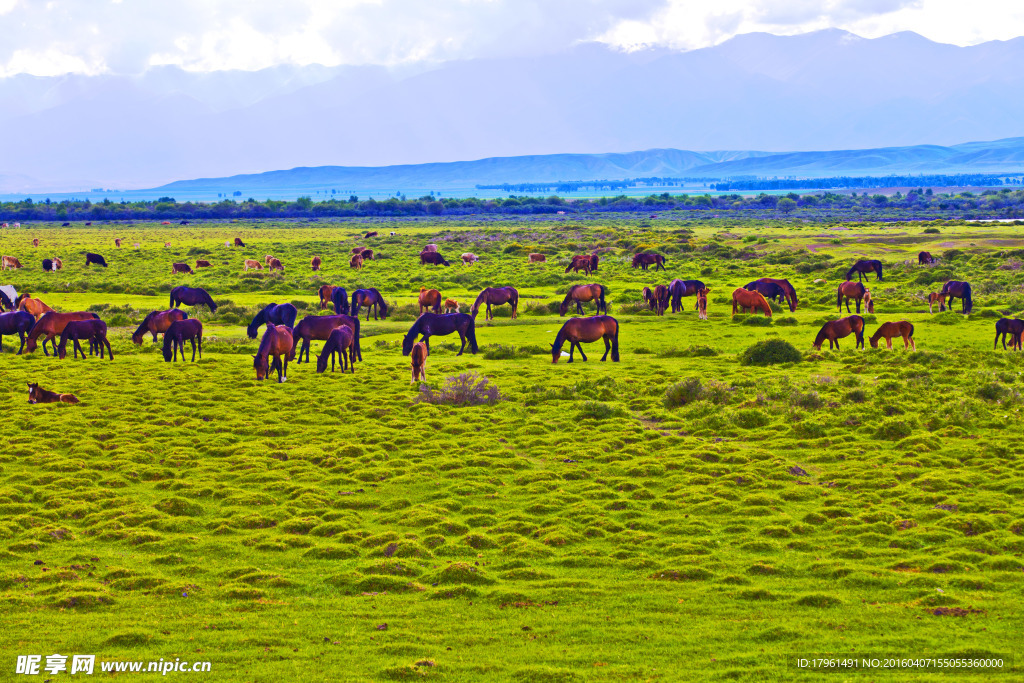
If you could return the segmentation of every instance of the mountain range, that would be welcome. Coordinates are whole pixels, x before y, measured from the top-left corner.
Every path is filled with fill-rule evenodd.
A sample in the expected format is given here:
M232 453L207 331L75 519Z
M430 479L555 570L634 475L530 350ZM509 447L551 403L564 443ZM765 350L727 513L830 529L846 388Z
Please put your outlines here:
M462 178L471 182L611 178L620 166L627 175L667 175L697 168L709 175L800 172L821 173L894 169L892 158L924 165L898 168L938 171L933 162L997 167L1019 152L1022 129L1018 114L1024 104L1024 37L964 47L936 43L909 32L870 40L833 29L795 36L744 34L713 47L683 52L658 49L622 53L594 43L543 56L455 61L398 71L375 66L281 67L255 72L192 73L172 67L155 68L137 76L18 76L0 79L0 125L6 133L0 192L78 190L92 187L147 188L184 178L228 176L299 167L375 167L422 164L480 158L472 169L483 170L497 158L515 157L522 173ZM836 153L812 162L807 150L871 150ZM680 152L676 149L767 150L701 153ZM1002 140L973 150L964 140ZM606 150L645 150L650 152L609 155Z

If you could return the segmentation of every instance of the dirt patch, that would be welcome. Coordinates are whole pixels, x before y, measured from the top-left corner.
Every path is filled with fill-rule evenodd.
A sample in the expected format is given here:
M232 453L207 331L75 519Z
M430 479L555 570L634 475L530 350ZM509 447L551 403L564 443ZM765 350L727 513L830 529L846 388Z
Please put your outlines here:
M950 607L941 607L929 611L936 616L946 616L961 617L973 614L984 614L985 610L969 608Z

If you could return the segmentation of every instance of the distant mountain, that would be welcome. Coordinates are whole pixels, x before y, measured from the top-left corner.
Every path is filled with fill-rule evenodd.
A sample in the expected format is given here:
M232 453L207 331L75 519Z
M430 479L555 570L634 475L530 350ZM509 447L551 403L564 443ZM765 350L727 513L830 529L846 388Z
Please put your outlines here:
M375 191L385 188L410 192L432 189L466 188L478 184L519 183L659 177L725 178L740 175L825 177L845 175L877 175L931 173L1021 173L1024 169L1024 137L988 142L975 142L947 147L932 145L853 150L781 153L751 152L693 152L662 148L626 154L555 154L483 159L471 161L376 167L305 167L263 173L177 181L157 188L153 191L258 194L269 191L304 191L340 189L344 192Z
M48 188L83 189L83 185L123 188L150 187L181 178L231 175L302 166L374 167L474 159L544 155L551 174L586 178L604 174L598 169L563 167L554 152L600 153L610 150L662 149L654 158L596 161L640 169L645 163L690 169L668 149L793 150L779 156L777 168L802 168L817 174L837 162L790 155L812 149L879 149L1007 138L1024 134L1019 114L1024 108L1024 38L960 47L932 42L910 32L869 40L835 29L795 36L744 34L714 47L686 52L657 50L623 53L592 43L547 56L457 61L401 72L375 67L282 67L256 72L188 73L172 67L156 68L138 77L14 77L0 80L0 123L4 131L4 174L34 178ZM693 168L729 162L713 173L750 173L759 156L747 152L697 154ZM999 165L1009 152L987 148L960 150L941 158ZM854 151L841 167L886 168L896 160L887 152L876 158ZM927 148L899 154L930 163L933 154ZM29 191L22 181L0 181L0 191Z

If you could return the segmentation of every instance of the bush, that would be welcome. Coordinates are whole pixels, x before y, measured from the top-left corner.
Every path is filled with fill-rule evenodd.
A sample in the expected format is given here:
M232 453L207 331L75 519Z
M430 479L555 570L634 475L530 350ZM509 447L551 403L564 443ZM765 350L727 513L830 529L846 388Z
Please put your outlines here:
M1010 394L1010 390L1001 384L995 383L989 383L978 388L976 392L979 397L985 400L994 401L998 401L1004 399Z
M745 429L751 429L765 426L769 424L771 420L769 415L758 409L744 409L736 412L733 417L733 420L738 427Z
M789 315L788 317L776 318L774 324L778 326L791 326L798 325L798 319Z
M856 389L847 393L845 398L849 401L855 403L862 403L867 401L868 397L865 391L861 389Z
M745 318L740 324L747 326L767 327L772 325L772 318L756 315L752 315Z
M583 419L588 419L603 420L620 417L626 417L627 413L622 409L605 403L594 401L586 401L577 413L577 417Z
M665 407L670 408L688 405L699 400L705 400L718 405L727 403L729 399L730 389L723 384L713 381L713 380L704 385L698 377L690 377L673 385L666 390L663 400Z
M808 410L816 410L822 407L824 402L816 391L811 391L804 394L795 391L791 397L791 405Z
M481 378L474 372L460 374L456 377L447 377L443 386L438 392L425 384L420 386L420 394L415 398L415 402L461 406L470 405L492 405L501 399L497 387L489 384L489 380L485 377Z
M749 347L740 355L740 361L742 365L764 366L792 362L800 362L802 358L801 352L789 342L779 339L766 339Z
M875 434L876 438L884 439L892 441L898 441L910 436L913 431L913 426L909 421L889 419L883 422L878 428Z
M940 230L938 228L932 227L928 227L923 230L924 235L925 234L940 234Z
M657 353L657 357L662 358L693 357L712 357L718 355L718 351L711 347L706 345L692 345L686 348L673 348L662 350Z

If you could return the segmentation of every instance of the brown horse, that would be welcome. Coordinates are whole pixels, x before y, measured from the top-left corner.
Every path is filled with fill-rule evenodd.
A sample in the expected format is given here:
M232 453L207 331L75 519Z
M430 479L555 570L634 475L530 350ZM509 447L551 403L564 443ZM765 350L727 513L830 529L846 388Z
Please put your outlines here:
M87 356L79 341L88 338L91 353L94 347L98 349L101 360L104 356L104 345L109 355L109 360L113 360L113 354L107 336L107 326L102 320L96 319L71 321L65 325L58 348L58 356L62 361L66 356L66 345L69 340L73 341L74 356L76 359L80 350L83 359Z
M284 268L280 260L276 258L271 258L268 264L268 269L271 271L278 270L284 273Z
M33 404L62 403L74 404L79 403L79 399L72 394L61 394L43 389L36 383L28 383L29 395L28 403Z
M188 264L175 262L176 263L172 263L172 270L171 274L180 273L194 274L194 272Z
M820 330L812 344L814 348L820 350L824 340L828 339L831 351L834 343L836 350L840 349L838 339L854 334L856 338L855 348L864 348L864 319L858 315L852 315L847 317L825 323Z
M442 301L442 297L439 291L435 289L427 289L421 286L418 300L421 316L426 310L431 310L436 314L440 314Z
M253 366L256 372L256 380L264 380L272 369L276 369L278 373L278 382L283 384L287 379L287 365L290 357L294 356L294 344L291 331L286 325L267 325L256 355L253 356L254 360ZM274 360L270 363L269 356L274 355Z
M273 256L268 254L269 255L265 255L264 259L264 263L269 266L271 260L275 258Z
M350 267L354 269L362 269L364 260L361 254L354 254L350 259Z
M259 261L252 259L246 259L244 263L244 271L247 271L251 269L262 270L263 266Z
M374 253L373 249L366 248L362 250L361 255L364 260L374 260Z
M364 238L368 239L373 237L377 237L378 235L378 231L369 231L364 234Z
M916 351L916 345L913 338L914 327L909 321L903 321L883 323L869 339L872 348L878 348L878 342L880 338L885 337L888 350L892 348L892 338L901 336L907 349L909 347Z
M235 237L233 242L234 246L239 247L244 247L246 246L243 242L240 237Z
M478 314L479 308L482 304L486 304L485 319L493 319L493 314L491 308L492 305L501 305L506 303L510 304L512 309L511 318L516 320L518 313L519 291L514 288L509 286L507 287L488 287L481 291L471 308L470 314L474 320Z
M564 271L567 273L571 270L578 273L582 269L585 275L590 275L593 270L591 256L589 255L576 255L572 257L571 261Z
M318 289L318 293L320 300L320 310L324 310L328 305L332 303L332 297L335 287L331 285L323 285Z
M707 295L711 290L708 288L703 288L697 291L697 308L700 320L707 320Z
M186 313L179 309L173 308L165 311L154 311L148 314L137 329L132 335L132 342L137 345L141 345L146 333L151 333L155 344L158 340L158 333L166 333L171 324L177 321L189 318Z
M573 363L573 349L577 347L584 362L588 360L582 348L581 342L594 342L602 338L605 343L605 354L601 357L602 362L606 360L610 351L613 362L619 362L619 351L618 344L619 324L615 318L605 315L583 318L570 318L560 329L552 346L552 362L557 363L560 356L562 347L566 340L570 342L569 358L567 362Z
M99 319L98 314L83 311L79 312L60 313L51 311L46 313L37 321L28 334L26 345L26 352L32 352L36 350L38 337L45 335L42 345L45 355L49 356L46 346L48 340L51 344L56 355L57 351L57 345L55 338L62 333L68 322L80 320Z
M446 298L444 304L445 309L447 313L460 313L460 304L455 300L450 298Z
M354 346L354 337L350 327L342 326L333 330L329 336L326 343L318 357L317 364L317 373L322 373L326 370L327 358L331 359L331 371L335 372L335 355L339 355L339 362L343 372L350 367L353 374L356 357Z
M539 253L531 253L528 255L529 263L546 262L546 255Z
M24 311L34 316L37 321L45 313L53 311L53 309L38 299L30 298L26 292L18 299L18 310Z
M426 360L429 354L427 346L423 341L414 343L410 354L412 375L411 383L413 384L419 379L426 382Z
M751 313L756 311L760 311L767 317L772 317L772 312L769 303L761 293L756 291L749 291L742 288L737 288L732 295L732 311L733 315L737 314L738 310L745 312L749 309Z
M461 254L461 259L465 265L468 265L478 261L479 257L472 253L469 252Z
M656 310L658 303L653 290L649 287L645 286L642 291L642 295L643 299L649 306L649 310L654 311Z
M656 309L657 315L662 316L664 315L665 311L669 306L670 293L668 287L664 285L657 285L654 291L654 295L657 305Z
M929 312L933 314L933 305L938 302L940 312L946 311L946 297L937 292L928 293Z
M121 248L121 239L119 238L115 238L115 244L116 248Z
M748 289L755 289L756 283L768 283L778 285L782 290L783 295L789 306L791 312L796 312L798 304L798 298L794 287L788 280L784 279L762 277L744 287Z
M579 315L583 313L582 303L594 301L596 308L596 315L607 314L607 304L605 296L608 289L603 285L599 284L572 285L559 308L560 316L564 316L573 302Z
M919 265L929 265L933 264L937 261L930 252L925 251L921 251L918 255Z
M362 246L358 246L351 249L350 253L354 254L361 255L362 253L366 248Z
M370 310L373 309L374 319L377 320L379 312L381 318L387 318L389 311L385 298L376 288L369 288L367 289L358 289L353 292L351 296L351 315L358 317L360 308L364 306L367 308L367 321L369 320Z
M212 264L207 260L197 260L196 262L196 266L197 268L206 267L212 267Z
M427 252L425 251L420 253L419 258L422 265L436 265L450 266L450 263L438 252Z
M337 328L343 326L348 327L353 334L355 352L358 359L362 360L359 341L360 325L358 317L341 314L325 316L306 316L297 324L292 332L292 337L298 352L296 363L309 362L309 349L311 340L327 341L332 331Z
M849 302L852 298L855 301L856 313L860 314L861 304L862 300L866 307L866 313L874 313L874 305L869 291L861 282L845 281L838 286L837 303L840 314L845 300L847 313L850 313L849 306Z
M311 261L311 267L312 271L319 271L321 268L321 264L322 262L320 256L314 256Z
M34 247L38 248L40 243L38 238L34 238L36 239L33 239L32 243Z
M664 266L665 260L664 256L654 253L640 253L633 256L631 265L634 269L639 268L647 270L650 265L655 265L655 269L665 270Z

